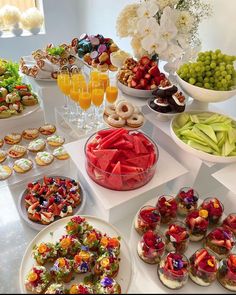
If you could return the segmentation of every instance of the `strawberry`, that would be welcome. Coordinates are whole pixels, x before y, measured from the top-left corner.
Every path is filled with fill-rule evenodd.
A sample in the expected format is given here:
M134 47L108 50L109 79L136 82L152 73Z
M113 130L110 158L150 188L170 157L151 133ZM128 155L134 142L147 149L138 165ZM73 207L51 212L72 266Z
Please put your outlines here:
M148 72L147 74L145 74L144 78L148 80L152 79L151 78L151 76Z
M231 250L232 246L232 245L230 240L226 240L225 245L228 250Z
M194 263L196 264L194 265L198 265L205 257L208 253L205 249L202 249L201 251L196 254L196 258Z
M135 74L135 79L138 81L143 77L145 73L144 72L144 71L139 68Z
M152 60L151 59L150 66L152 67L157 65L156 61Z
M145 88L145 90L151 90L151 85L147 85Z
M155 84L159 86L161 81L162 81L162 80L161 76L158 76L154 77Z
M137 66L136 66L132 69L133 73L136 73L138 71L139 67Z
M211 240L211 243L216 245L219 246L224 246L225 243L224 240Z
M144 66L147 64L149 64L151 60L150 59L148 56L144 56L140 59L140 63Z
M147 80L143 78L143 79L140 80L140 82L141 86L145 89L148 85L148 80Z
M53 213L51 212L42 212L42 213L46 218L50 219L53 215Z
M41 217L39 213L37 211L33 216L33 218L36 222L36 220L40 221L41 219Z
M134 88L137 86L137 82L133 79L131 81L131 87Z
M161 75L160 74L160 72L157 65L156 65L152 67L151 67L148 72L149 72L150 75L154 77Z
M139 84L134 88L137 89L142 90L143 88L141 84Z

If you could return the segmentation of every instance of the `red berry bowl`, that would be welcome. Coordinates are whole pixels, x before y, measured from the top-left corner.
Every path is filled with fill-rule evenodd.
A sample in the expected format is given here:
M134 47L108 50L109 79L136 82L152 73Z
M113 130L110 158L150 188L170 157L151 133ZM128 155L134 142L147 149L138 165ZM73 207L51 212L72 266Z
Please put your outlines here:
M148 136L139 131L129 131L123 128L118 129L108 129L100 130L89 138L85 146L86 168L88 174L93 181L106 188L119 191L124 191L136 189L148 183L155 174L159 154L157 146Z

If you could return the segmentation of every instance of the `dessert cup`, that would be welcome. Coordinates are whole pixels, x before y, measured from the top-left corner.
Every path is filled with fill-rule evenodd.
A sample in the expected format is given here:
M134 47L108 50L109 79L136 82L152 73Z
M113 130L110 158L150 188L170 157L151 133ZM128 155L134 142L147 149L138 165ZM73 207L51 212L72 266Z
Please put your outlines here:
M221 285L227 289L231 291L232 291L236 292L236 255L234 254L230 254L225 258L220 261L219 268L217 274L217 278Z
M159 212L157 211L156 207L152 206L144 206L139 212L137 217L135 221L135 228L137 232L141 235L148 231L149 230L158 230L160 226L161 217Z
M165 251L165 244L164 237L162 233L149 230L142 237L138 244L138 245L137 249L139 257L145 262L151 264L158 264Z
M201 209L203 210L195 210L191 212L187 215L185 223L189 231L190 236L190 240L194 242L199 241L203 239L207 233L208 225L209 225L208 216L208 211Z
M189 243L189 234L187 228L184 223L179 221L174 221L176 222L171 223L165 233L166 243L166 251L170 252L174 251L179 253L181 254L185 253L188 247Z
M200 206L200 209L203 209L208 211L208 216L210 224L215 224L219 223L220 220L222 216L224 209L224 207L222 203L216 198L206 198Z
M173 252L171 252L164 256L161 261L158 270L158 275L160 280L163 284L165 286L169 288L174 290L182 288L187 282L188 281L189 263L188 259L183 255Z
M198 193L192 188L188 187L184 187L182 188L181 188L176 197L176 200L178 204L178 214L182 215L180 216L185 216L190 212L198 208L198 201L199 197Z
M236 213L232 213L230 214L224 219L222 223L222 227L226 228L230 230L234 233L235 236L236 234Z
M205 249L203 248L198 250L191 256L189 260L190 264L189 275L192 280L192 281L201 286L208 286L214 281L215 281L217 273L217 266L218 268L216 257L208 253L209 252Z
M163 224L167 224L176 219L177 213L177 208L178 206L176 201L174 197L173 196L165 195L161 195L163 196L159 196L156 206L161 216L161 223Z

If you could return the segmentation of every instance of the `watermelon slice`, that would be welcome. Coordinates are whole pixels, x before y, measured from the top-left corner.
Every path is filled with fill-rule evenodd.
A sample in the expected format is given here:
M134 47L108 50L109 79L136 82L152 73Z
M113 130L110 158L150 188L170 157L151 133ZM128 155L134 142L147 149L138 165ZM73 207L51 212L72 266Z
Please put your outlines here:
M110 175L108 179L109 183L112 185L113 189L120 190L123 188L123 185L121 173L121 166L120 162L117 162L117 163L113 169L111 174Z
M114 131L114 129L104 129L106 130L101 130L97 132L97 136L98 135L102 138L103 138L113 133Z
M131 142L124 140L126 139L122 139L118 141L113 144L113 147L123 149L121 150L128 149L133 149L134 147L134 146Z
M143 155L145 156L134 157L136 158L131 158L126 160L127 163L133 164L133 166L139 167L144 169L144 170L148 168L150 155Z
M91 151L87 151L86 155L87 153L87 157L90 162L91 163L96 166L97 162L97 158Z
M134 141L134 147L136 154L148 154L148 151L146 147L145 147L143 143L137 135L136 135L133 137Z
M97 159L97 166L101 168L103 171L107 171L108 166L109 166L116 155L117 155L118 151L117 149L101 149L99 150L94 150L93 152L95 156Z
M134 175L138 173L140 173L144 171L143 168L138 167L134 166L131 166L122 164L120 165L121 167L122 174L134 174Z
M152 167L156 160L156 155L153 153L155 152L151 152L149 155L149 160L147 166L147 168Z
M115 136L117 136L117 138L120 138L120 135L126 133L126 130L122 128L120 129L115 129L114 131L114 128L110 134L106 136L101 139L101 144L102 144L111 138ZM118 134L119 136L116 135Z
M134 142L133 137L131 134L124 134L123 137L124 139L131 143L133 143Z

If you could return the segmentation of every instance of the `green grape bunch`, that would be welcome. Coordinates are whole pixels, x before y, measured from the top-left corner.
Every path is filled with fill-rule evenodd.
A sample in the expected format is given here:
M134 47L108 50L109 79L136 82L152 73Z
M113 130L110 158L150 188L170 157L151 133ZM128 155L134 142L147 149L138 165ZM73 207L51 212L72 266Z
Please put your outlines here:
M220 49L213 51L199 52L196 62L192 62L186 63L181 66L177 72L180 78L189 83L196 86L204 88L213 90L224 91L233 90L236 85L236 71L234 67L234 61L236 61L236 56L232 56L228 55L222 53Z

